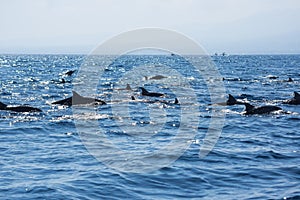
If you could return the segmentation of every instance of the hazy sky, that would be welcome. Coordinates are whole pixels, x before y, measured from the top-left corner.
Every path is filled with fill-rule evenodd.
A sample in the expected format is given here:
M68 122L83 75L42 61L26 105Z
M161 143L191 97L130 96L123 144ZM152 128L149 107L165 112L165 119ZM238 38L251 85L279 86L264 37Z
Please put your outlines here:
M98 44L115 35L128 30L145 27L157 27L171 29L184 34L201 44L208 53L221 52L250 54L257 53L300 53L300 0L294 0L165 0L0 0L0 53L87 53L94 49Z

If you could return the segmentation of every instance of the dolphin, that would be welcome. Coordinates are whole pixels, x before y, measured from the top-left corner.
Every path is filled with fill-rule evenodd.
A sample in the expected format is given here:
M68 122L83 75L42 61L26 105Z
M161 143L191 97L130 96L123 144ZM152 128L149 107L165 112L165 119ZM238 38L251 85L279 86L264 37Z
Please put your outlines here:
M156 75L151 77L150 78L146 76L144 76L145 78L145 80L158 80L166 78L168 78L162 75Z
M284 104L297 105L299 105L300 103L300 94L296 92L294 92L294 97L292 99L286 100L282 103Z
M131 91L132 89L130 85L131 84L126 84L126 87L124 88L116 88L113 90L126 90Z
M65 75L70 76L75 72L77 71L75 70L69 70L71 71L67 71L65 74Z
M0 110L5 110L17 112L42 112L42 110L41 109L28 106L22 106L24 105L18 106L8 106L5 104L1 102L0 103Z
M159 100L146 100L142 102L149 103L154 103L158 102L168 104L179 104L179 101L176 97L174 101L174 102ZM131 96L131 100L135 101L137 99L133 96Z
M231 105L242 104L244 103L237 100L230 94L228 94L228 100L226 101L226 105Z
M230 94L228 94L228 100L225 102L217 103L213 105L217 105L225 106L229 105L236 105L241 104L243 105L244 103L237 100ZM208 104L211 105L213 104Z
M140 88L142 91L142 95L145 96L157 97L161 97L165 95L161 93L148 92L145 88L141 87Z
M128 84L127 84L125 89L128 90L132 90L131 86Z
M84 97L78 94L77 92L73 91L72 90L73 96L65 99L54 102L52 104L66 105L69 106L75 105L90 104L92 103L98 105L105 105L106 103L104 101L93 98L88 97Z
M245 114L247 115L252 114L267 114L273 112L273 111L282 110L280 107L268 105L266 106L256 107L248 103L244 103L245 107L246 107L245 112L246 110Z
M179 104L179 102L177 98L175 98L174 104Z

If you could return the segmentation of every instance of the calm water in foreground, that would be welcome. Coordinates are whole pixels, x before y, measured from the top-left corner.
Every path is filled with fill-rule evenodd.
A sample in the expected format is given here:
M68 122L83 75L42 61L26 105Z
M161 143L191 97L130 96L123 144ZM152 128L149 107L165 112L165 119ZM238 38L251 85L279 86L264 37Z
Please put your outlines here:
M185 63L170 56L140 56L120 59L114 64L107 67L97 87L97 98L107 101L108 105L96 107L96 115L73 115L72 107L54 106L50 103L71 96L77 71L71 77L63 74L69 70L79 69L85 57L74 55L0 55L0 102L11 105L29 105L42 109L43 113L15 113L0 110L0 199L178 199L182 198L191 199L300 199L300 105L283 105L282 100L292 98L294 90L300 92L300 55L236 56L212 57L222 77L227 92L239 99L248 101L255 105L278 105L285 111L271 114L247 116L243 114L244 106L240 105L224 107L219 111L227 114L222 133L213 150L205 158L198 158L199 150L211 119L210 99L204 82ZM97 122L103 129L108 139L130 154L132 152L144 153L162 148L168 144L176 134L180 123L180 111L184 106L156 102L148 103L143 100L154 101L158 99L141 97L138 89L139 83L131 80L132 91L126 91L126 98L132 118L128 119L121 116L112 116L111 106L117 107L123 104L117 101L110 103L112 88L117 88L117 79L128 70L145 63L151 65L153 60L161 65L169 63L183 74L197 95L196 105L201 113L197 117L199 121L196 135L191 138L191 144L177 160L167 166L150 172L140 173L123 173L108 166L89 153L82 142L74 120ZM170 94L162 100L173 102L175 95L171 92L173 87L178 87L175 81L170 81L168 76L160 80L151 80L146 71L143 84L149 90ZM157 136L153 136L149 141L136 135L132 136L121 131L150 130L157 129ZM165 110L167 121L162 121L149 117L152 111ZM104 150L101 153L109 155L117 161L118 156ZM129 101L132 94L137 98L137 102ZM290 76L294 82L286 82ZM163 83L171 85L170 87L164 87Z

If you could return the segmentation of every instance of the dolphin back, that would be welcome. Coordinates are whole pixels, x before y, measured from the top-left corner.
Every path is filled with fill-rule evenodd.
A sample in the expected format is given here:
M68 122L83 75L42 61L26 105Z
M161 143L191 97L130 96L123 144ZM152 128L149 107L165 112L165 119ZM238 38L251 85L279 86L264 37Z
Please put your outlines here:
M42 111L41 109L28 106L17 106L15 107L7 107L6 110L8 110L16 112L42 112Z
M245 107L246 113L248 113L252 112L255 107L252 105L248 103L244 103Z
M70 97L68 98L54 102L51 104L55 104L64 105L71 106L72 104L72 97Z
M77 93L78 92L72 91L73 94L72 99L72 103L73 105L88 104L93 104L104 105L107 103L103 101L95 98L85 97L82 96Z
M248 103L244 103L244 104L246 107L246 113L245 113L246 115L253 114L267 114L273 112L273 111L282 110L280 107L268 105L267 106L255 107L252 105Z
M0 103L0 109L2 110L6 108L7 106L7 105L1 102Z

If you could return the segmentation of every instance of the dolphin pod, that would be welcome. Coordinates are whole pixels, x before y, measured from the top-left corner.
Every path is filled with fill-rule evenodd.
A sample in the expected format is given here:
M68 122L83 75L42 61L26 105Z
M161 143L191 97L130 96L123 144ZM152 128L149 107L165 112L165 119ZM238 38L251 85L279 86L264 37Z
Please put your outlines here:
M89 104L102 105L107 104L103 101L98 99L86 97L84 97L78 94L77 92L73 91L73 96L65 99L54 102L52 104L66 105L68 106L85 104ZM42 112L42 110L38 108L33 107L24 105L16 106L9 106L1 102L0 103L0 110L4 110L16 112Z
M275 111L281 110L283 109L277 106L269 105L257 107L254 106L249 103L240 101L235 99L231 94L228 94L228 100L225 102L213 104L215 105L227 106L236 105L245 105L245 115L258 114L268 114ZM282 101L283 104L298 105L300 104L300 94L296 92L294 92L294 97L290 99ZM213 105L212 104L208 104L211 105Z
M228 98L227 105L245 105L245 115L258 114L268 114L275 111L282 110L280 107L269 105L258 107L256 107L250 104L251 103L237 101L230 93Z
M5 110L17 112L42 112L42 110L41 109L28 106L22 106L24 105L18 106L8 106L5 104L1 102L0 103L0 110Z
M65 99L54 102L51 104L56 104L70 106L75 105L92 104L92 103L98 105L104 105L107 103L103 101L98 99L88 97L84 97L78 94L77 92L73 91L72 90L73 96Z
M276 111L282 110L283 109L277 106L268 105L259 107L256 107L248 103L244 103L245 107L246 107L245 112L246 115L253 114L267 114ZM294 97L292 99L286 100L282 102L283 104L298 105L300 104L300 94L296 92L294 92Z
M255 107L249 103L241 101L236 99L230 94L228 94L228 100L225 102L215 104L224 106L231 105L245 105L245 115L256 114L266 114L270 113L274 111L282 110L281 107L268 105L259 107ZM80 95L76 92L72 91L73 96L57 101L53 102L52 104L66 105L67 106L87 104L104 105L107 103L103 100L95 99L97 98L84 97ZM42 112L42 110L38 108L33 107L24 105L16 106L9 106L1 102L0 103L0 110L4 110L18 112ZM294 97L290 99L282 101L282 104L296 105L300 105L300 94L295 91L294 93ZM147 91L144 87L139 87L142 91L141 95L144 96L157 97L161 97L165 96L165 94ZM167 104L179 104L178 98L175 98L174 102L166 101L162 100L158 100L146 101L149 103L154 103L159 102ZM131 86L127 84L126 90L131 90ZM131 99L136 100L134 96L132 96Z

